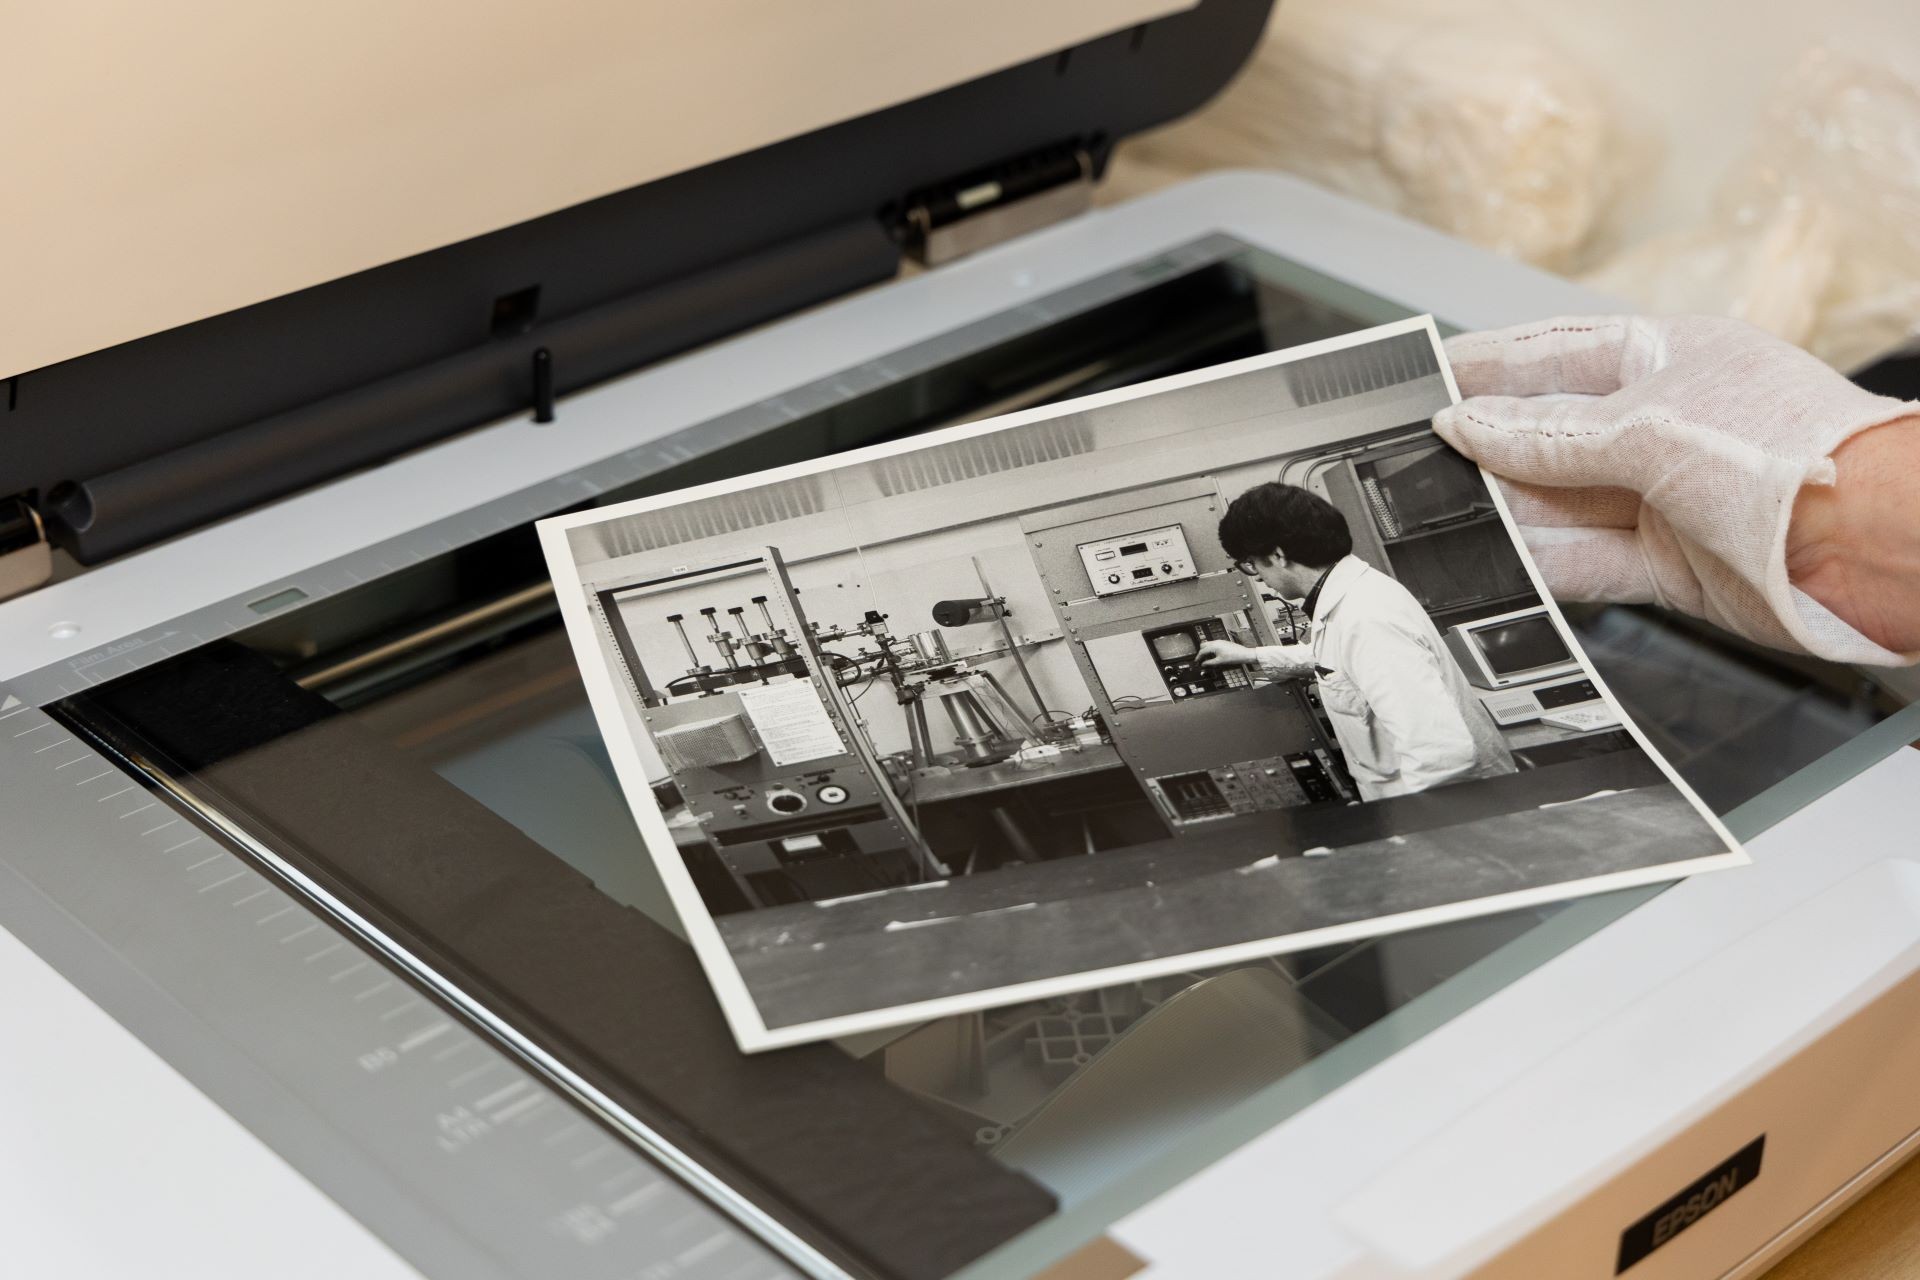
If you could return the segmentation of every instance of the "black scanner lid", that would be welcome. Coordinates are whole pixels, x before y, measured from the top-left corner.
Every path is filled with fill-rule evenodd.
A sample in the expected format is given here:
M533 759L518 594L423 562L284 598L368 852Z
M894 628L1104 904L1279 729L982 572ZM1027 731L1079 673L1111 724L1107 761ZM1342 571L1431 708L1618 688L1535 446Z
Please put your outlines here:
M893 274L909 203L976 174L1009 174L1083 155L1102 172L1117 140L1191 111L1223 87L1255 48L1273 0L1203 0L1196 7L856 119L418 255L16 376L1 385L0 499L21 494L41 512L54 539L85 564L117 555L534 404L536 352L544 351L553 393L565 393Z

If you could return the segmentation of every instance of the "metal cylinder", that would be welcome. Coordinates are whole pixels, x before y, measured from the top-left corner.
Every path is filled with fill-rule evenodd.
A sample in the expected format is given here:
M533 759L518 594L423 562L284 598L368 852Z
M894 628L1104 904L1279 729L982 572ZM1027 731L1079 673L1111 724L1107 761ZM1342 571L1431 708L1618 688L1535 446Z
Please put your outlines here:
M935 629L910 634L908 641L916 657L923 662L930 664L940 664L950 660L950 651L943 634Z
M736 642L732 636L717 619L716 609L710 607L699 610L711 629L708 639L721 654L729 669L735 669L739 666L735 652Z
M689 660L689 673L705 672L710 668L701 663L683 624L683 614L670 614L666 619L675 629Z
M955 627L993 621L1001 617L1004 611L1003 602L992 598L962 598L937 601L932 607L932 619L938 625L944 627Z
M987 761L1004 757L1007 753L1004 742L997 728L969 690L960 690L940 695L941 702L954 728L956 745L965 757L973 760Z

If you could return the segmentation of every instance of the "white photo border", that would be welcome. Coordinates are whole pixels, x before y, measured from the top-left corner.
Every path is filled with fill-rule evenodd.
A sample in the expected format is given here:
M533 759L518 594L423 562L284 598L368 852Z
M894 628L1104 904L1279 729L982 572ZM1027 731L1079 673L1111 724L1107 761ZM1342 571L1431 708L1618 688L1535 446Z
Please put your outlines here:
M1432 315L1425 315L1063 402L605 507L541 520L536 526L589 702L637 826L741 1050L751 1053L927 1021L942 1017L1324 946L1333 945L1745 865L1748 853L1624 711L1580 645L1543 581L1497 484L1483 467L1479 472L1536 592L1601 696L1636 743L1726 846L1720 853L1429 907L1264 939L964 993L769 1029L677 849L621 712L622 685L605 657L568 535L574 529L799 478L1164 393L1418 332L1428 335L1451 404L1461 398Z

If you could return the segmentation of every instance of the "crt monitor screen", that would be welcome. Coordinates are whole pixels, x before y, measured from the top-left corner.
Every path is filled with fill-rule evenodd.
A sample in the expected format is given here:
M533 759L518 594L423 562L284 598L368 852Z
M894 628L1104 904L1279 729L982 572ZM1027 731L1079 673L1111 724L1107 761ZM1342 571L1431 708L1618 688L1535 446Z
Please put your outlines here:
M1156 658L1164 663L1191 658L1198 650L1198 642L1191 631L1177 631L1151 637L1151 645Z
M1472 634L1493 674L1502 677L1537 668L1570 661L1572 655L1549 616L1541 613L1474 630Z

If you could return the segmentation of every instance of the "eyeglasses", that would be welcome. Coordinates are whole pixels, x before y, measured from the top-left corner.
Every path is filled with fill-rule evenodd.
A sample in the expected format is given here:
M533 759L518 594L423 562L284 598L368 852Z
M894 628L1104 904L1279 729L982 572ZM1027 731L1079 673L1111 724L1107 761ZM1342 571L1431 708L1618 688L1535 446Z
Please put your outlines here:
M1238 559L1233 562L1239 572L1250 577L1258 577L1260 563L1268 560L1280 558L1280 552L1276 551L1260 557L1256 560L1252 559Z

